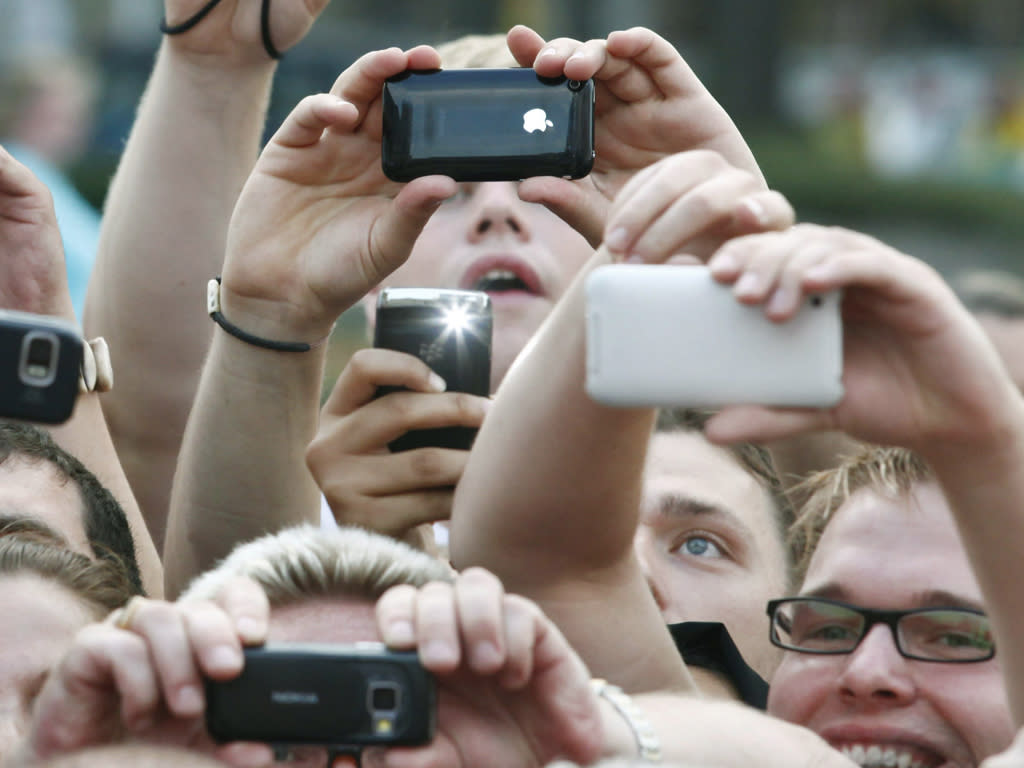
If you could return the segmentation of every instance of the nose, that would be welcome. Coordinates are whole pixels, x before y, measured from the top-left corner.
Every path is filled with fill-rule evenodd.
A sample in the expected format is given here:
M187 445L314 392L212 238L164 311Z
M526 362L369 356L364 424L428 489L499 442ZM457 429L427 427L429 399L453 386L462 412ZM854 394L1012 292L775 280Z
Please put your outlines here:
M853 652L849 654L844 668L838 679L840 696L850 701L872 706L899 706L908 704L916 698L917 687L907 659L900 655L890 628L880 623L871 629Z
M529 240L531 234L525 213L527 204L519 199L516 185L511 182L484 182L477 185L473 192L471 206L471 213L467 235L471 242L478 242L488 237L508 237L523 241Z

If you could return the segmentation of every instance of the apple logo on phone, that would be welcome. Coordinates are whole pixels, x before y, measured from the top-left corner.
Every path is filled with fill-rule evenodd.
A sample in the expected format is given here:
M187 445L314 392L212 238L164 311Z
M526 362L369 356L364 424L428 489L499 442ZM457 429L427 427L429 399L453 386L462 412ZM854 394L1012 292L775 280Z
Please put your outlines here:
M539 108L533 108L524 113L523 118L523 129L527 132L532 134L534 131L545 132L548 127L553 127L553 122L547 118L546 110Z

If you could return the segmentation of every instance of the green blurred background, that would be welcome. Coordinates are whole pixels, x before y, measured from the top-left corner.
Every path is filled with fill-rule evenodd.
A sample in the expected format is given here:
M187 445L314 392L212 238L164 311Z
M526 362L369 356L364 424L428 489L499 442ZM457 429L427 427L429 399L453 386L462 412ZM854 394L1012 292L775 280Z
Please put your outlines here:
M673 42L743 130L771 185L789 196L802 220L844 224L876 235L951 274L970 266L995 266L1021 272L1024 175L1024 3L1020 0L502 0L333 0L307 40L284 58L276 81L268 133L303 95L327 89L338 73L364 51L379 47L443 41L470 32L502 32L514 23L528 23L546 36L598 37L634 25L649 26ZM76 185L100 208L158 44L159 0L0 0L0 52L7 57L37 38L72 47L94 59L101 74L101 97L89 149L69 171ZM364 343L362 318L357 314L342 319L335 358L341 364L351 349Z

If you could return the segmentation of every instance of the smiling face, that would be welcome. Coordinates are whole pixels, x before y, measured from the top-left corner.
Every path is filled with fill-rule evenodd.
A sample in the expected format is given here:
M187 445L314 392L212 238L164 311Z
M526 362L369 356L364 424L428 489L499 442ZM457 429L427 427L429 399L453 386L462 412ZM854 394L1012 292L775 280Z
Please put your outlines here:
M769 493L727 450L710 444L698 431L655 432L648 449L640 523L635 540L636 551L666 621L719 621L725 624L747 663L767 679L779 660L779 651L768 642L768 622L763 609L768 600L785 593L787 585L786 553L776 521L776 513Z
M824 657L787 651L771 683L768 707L771 714L808 727L864 765L953 766L968 768L1009 745L1014 733L997 656L991 661L965 664L943 664L906 659L898 653L891 631L884 625L874 625L851 654ZM941 605L982 608L982 597L963 550L945 499L934 482L915 485L909 495L894 500L865 487L855 492L828 524L811 560L800 594L827 597L869 608L903 610ZM890 750L896 763L884 762Z
M459 194L442 204L421 233L407 262L381 284L386 287L424 287L484 290L491 296L494 314L492 366L492 392L593 251L583 237L542 205L520 201L514 182L461 183Z

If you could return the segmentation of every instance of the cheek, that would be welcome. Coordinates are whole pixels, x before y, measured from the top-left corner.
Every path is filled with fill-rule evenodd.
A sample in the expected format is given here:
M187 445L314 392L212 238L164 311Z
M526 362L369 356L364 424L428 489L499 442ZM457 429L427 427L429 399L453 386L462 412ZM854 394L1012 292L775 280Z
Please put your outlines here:
M820 660L785 651L783 658L771 679L767 707L768 714L790 722L805 725L809 723L813 714L820 706L828 689L829 680L835 680L838 673L835 669L822 668Z
M962 670L950 670L959 673L946 676L933 675L920 683L922 689L939 712L961 735L979 759L1000 752L1009 746L1016 732L1011 715L1002 676L998 666L985 664L991 668L979 669L972 679L964 676Z

